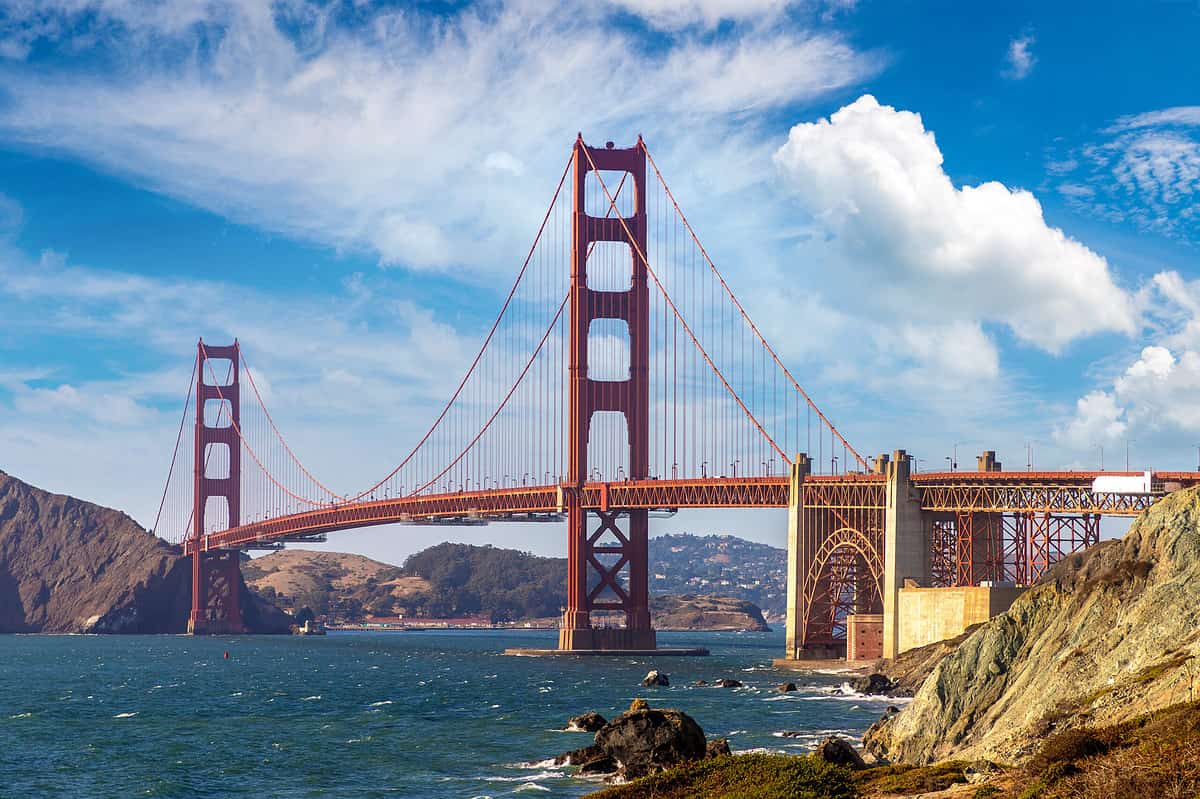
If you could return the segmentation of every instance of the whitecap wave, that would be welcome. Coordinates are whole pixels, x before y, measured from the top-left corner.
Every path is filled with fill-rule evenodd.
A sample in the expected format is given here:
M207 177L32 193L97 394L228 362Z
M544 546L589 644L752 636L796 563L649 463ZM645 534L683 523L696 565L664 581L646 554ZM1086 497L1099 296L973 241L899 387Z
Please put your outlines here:
M531 775L528 774L516 776L493 776L485 777L484 780L490 782L503 782L507 783L518 782L535 782L539 780L554 779L560 779L564 777L564 774L558 771L552 771L547 768Z
M392 700L382 700L380 701L374 702L369 705L371 707L380 707L393 704Z
M136 711L132 712L125 712L117 714L113 717L118 719L131 718L137 716L139 712Z
M32 712L24 712L18 714L12 715L8 718L13 719L25 719L34 717Z
M550 789L546 787L533 782L528 782L519 786L513 790L513 793L518 793L531 791L550 792Z
M301 701L317 701L322 699L321 695L311 695L313 696L308 696L301 699Z
M511 768L530 769L539 769L543 770L550 769L564 769L568 767L564 764L556 764L555 758L548 758L544 760L531 762L523 762L507 766Z

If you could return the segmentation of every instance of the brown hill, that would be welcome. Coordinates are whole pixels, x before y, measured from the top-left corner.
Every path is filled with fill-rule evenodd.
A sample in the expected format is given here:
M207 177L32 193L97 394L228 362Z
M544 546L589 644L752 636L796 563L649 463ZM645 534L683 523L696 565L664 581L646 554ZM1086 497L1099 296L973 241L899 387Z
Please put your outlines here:
M664 596L651 597L650 604L654 627L660 630L687 630L770 631L760 609L750 601L730 597L685 595L680 597Z
M355 554L301 550L281 550L243 564L243 574L249 586L265 598L285 608L296 610L307 606L319 615L332 615L345 620L360 620L364 615L389 616L406 611L431 587L427 580L417 576L406 576L398 567Z
M111 633L184 633L190 606L190 562L180 557L178 548L167 544L139 526L126 514L67 496L45 492L0 471L0 632ZM251 630L262 632L286 631L286 617L274 607L253 598L243 585L244 619Z

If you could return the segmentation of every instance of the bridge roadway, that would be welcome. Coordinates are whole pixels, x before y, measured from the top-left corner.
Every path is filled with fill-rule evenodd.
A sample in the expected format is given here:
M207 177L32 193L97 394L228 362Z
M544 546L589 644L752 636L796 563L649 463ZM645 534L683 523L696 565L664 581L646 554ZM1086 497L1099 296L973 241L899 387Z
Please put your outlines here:
M464 523L537 520L565 512L571 487L550 485L399 497L331 505L242 525L202 537L200 550L243 549L348 529L387 524ZM1094 477L1136 473L1079 471L1057 472L954 472L915 473L911 481L922 493L921 509L937 512L968 512L1136 515L1170 490L1200 484L1200 472L1160 472L1153 475L1151 495L1092 494L1091 488ZM594 511L630 509L672 510L707 508L788 508L789 478L781 476L588 483L581 488L581 507ZM806 476L803 485L805 505L844 509L869 509L883 507L885 481L883 474L847 474ZM183 541L184 554L192 554L193 540Z

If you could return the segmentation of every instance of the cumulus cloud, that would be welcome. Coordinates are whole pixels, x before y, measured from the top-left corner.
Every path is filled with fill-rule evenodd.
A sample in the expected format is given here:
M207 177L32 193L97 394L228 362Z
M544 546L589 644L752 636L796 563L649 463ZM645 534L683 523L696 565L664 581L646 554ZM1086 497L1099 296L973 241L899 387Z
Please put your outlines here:
M1178 449L1181 435L1200 435L1200 281L1186 281L1176 271L1162 272L1153 278L1142 299L1146 307L1147 330L1153 342L1143 347L1133 360L1112 378L1108 386L1090 391L1077 401L1073 415L1056 429L1055 438L1064 445L1082 449L1127 436L1161 450Z
M1010 41L1006 54L1006 65L1005 76L1015 80L1021 80L1027 77L1032 72L1037 60L1032 51L1032 47L1036 40L1032 35L1023 35Z
M1017 338L1054 354L1076 338L1107 331L1133 333L1135 316L1131 297L1116 284L1105 258L1045 222L1040 204L1031 193L995 182L956 187L944 169L942 152L919 115L880 104L868 94L823 120L796 125L774 157L798 199L814 218L814 225L828 241L827 255L856 277L845 291L865 302L873 302L895 318L1005 323ZM861 290L864 277L882 288L865 299Z

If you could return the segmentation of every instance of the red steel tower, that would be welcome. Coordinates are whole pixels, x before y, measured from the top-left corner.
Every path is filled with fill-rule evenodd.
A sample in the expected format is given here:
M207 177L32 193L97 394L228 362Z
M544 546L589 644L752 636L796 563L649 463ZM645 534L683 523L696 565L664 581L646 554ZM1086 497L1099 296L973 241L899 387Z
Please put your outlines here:
M230 347L206 346L201 338L198 344L197 365L192 548L192 602L187 631L192 634L221 634L244 632L240 603L240 574L239 553L235 550L201 551L209 498L224 499L228 511L227 528L237 527L240 521L241 447L239 439L240 417L239 345L236 340ZM228 360L229 364L225 383L218 383L222 378L212 360Z
M573 209L570 296L568 475L563 490L568 519L568 569L567 602L559 637L559 649L653 649L657 645L648 610L648 512L644 510L611 510L604 506L592 516L580 505L580 495L588 475L588 447L594 414L617 411L625 417L630 480L649 477L649 295L645 259L647 236L646 197L646 154L640 138L633 148L589 148L579 136L575 144L573 159ZM593 320L623 320L628 326L630 361L629 378L622 380L593 380L588 373L588 338ZM631 217L589 215L585 200L586 181L589 171L626 173L633 183L633 209ZM629 246L631 279L628 289L616 291L592 289L588 282L588 254L596 242L617 242ZM624 611L625 629L592 629L590 613L595 610ZM619 575L627 568L627 582L623 585Z

